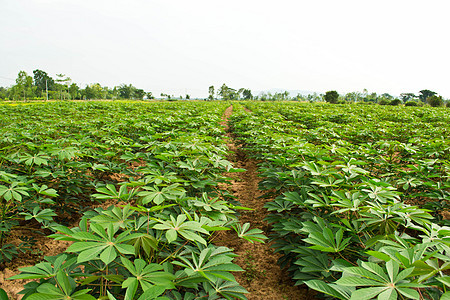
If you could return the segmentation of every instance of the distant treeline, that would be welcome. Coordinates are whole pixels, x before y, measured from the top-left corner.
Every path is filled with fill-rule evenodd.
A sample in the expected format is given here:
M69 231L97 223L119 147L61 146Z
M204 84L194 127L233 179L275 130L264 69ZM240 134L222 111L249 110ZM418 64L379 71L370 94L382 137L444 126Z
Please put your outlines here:
M412 93L402 93L399 97L395 97L387 93L380 94L374 93L369 93L366 89L361 92L352 92L341 95L335 91L329 91L324 94L320 94L316 93L304 95L303 94L291 95L286 91L282 92L268 93L263 93L254 97L251 91L245 88L235 89L229 87L223 84L219 89L215 90L214 86L209 86L209 100L219 99L230 100L249 100L272 101L298 101L319 102L323 101L336 104L341 104L355 102L374 103L382 105L397 105L404 104L407 106L421 106L427 104L434 106L443 106L446 101L449 106L449 101L444 99L435 92L428 89L420 90L418 94Z
M146 92L142 89L137 88L130 84L123 84L110 88L106 86L102 86L98 83L90 84L83 88L76 83L69 77L63 74L57 74L54 79L44 71L37 69L33 71L33 76L29 75L24 71L20 71L14 85L10 87L0 87L0 99L5 100L44 100L48 99L53 100L100 99L132 99L141 100L145 98L150 99L154 98L151 92Z
M130 84L123 84L110 88L106 86L102 86L98 83L89 84L82 88L69 77L63 74L57 74L54 79L44 71L37 69L33 71L33 76L29 75L24 71L19 72L14 84L10 87L0 87L0 100L58 100L125 99L141 100L146 99L156 99L152 92L137 88ZM340 95L335 91L329 91L324 94L313 93L306 95L302 94L290 95L287 91L271 93L262 93L258 95L253 95L251 90L245 88L235 89L223 84L218 90L213 86L208 87L208 97L203 100L248 100L271 101L299 101L339 103L357 102L374 103L382 105L397 105L404 104L408 106L419 106L427 104L434 106L450 105L449 101L444 99L435 92L427 89L421 90L416 94L408 92L395 97L387 93L380 94L370 93L365 89L361 92L352 92ZM161 98L169 100L183 99L183 96L177 96L161 93ZM184 99L191 99L190 95L185 95Z

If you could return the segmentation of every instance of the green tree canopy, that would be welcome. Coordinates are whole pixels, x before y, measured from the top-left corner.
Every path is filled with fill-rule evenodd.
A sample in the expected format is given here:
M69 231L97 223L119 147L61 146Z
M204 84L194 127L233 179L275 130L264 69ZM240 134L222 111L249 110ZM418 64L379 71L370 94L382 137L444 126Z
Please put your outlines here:
M329 103L333 103L334 104L338 102L339 95L337 91L327 91L324 96L324 100Z
M41 93L47 89L53 91L51 90L55 90L55 83L54 79L49 76L46 72L38 69L37 69L33 71L34 79L34 84L37 88L37 92Z
M252 100L253 98L253 97L252 93L250 89L243 89L242 93L243 97L243 99L248 100Z
M430 90L424 89L426 90L422 90L418 92L421 94L418 95L419 99L423 102L426 102L428 97L430 97L437 94L437 93Z

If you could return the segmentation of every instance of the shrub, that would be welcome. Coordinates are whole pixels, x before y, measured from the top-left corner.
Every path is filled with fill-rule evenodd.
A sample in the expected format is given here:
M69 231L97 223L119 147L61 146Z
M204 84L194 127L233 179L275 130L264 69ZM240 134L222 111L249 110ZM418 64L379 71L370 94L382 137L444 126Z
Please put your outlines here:
M392 100L389 104L389 105L396 106L400 105L402 103L401 100L396 98L397 99Z
M386 105L390 104L390 101L386 99L382 99L377 103L380 105Z
M433 96L428 97L427 100L428 104L433 107L438 107L443 106L444 102L443 101L442 96L433 95Z
M409 101L405 103L405 106L418 106L418 103L415 101Z

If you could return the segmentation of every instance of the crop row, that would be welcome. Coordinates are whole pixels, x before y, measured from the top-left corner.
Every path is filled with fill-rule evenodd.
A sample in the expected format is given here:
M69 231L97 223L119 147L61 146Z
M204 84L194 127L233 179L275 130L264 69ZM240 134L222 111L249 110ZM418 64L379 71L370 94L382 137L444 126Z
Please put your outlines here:
M266 220L272 224L271 240L276 251L282 254L279 264L288 267L297 285L304 284L329 296L341 299L423 299L449 299L450 277L446 275L450 266L450 248L448 212L450 196L450 142L447 137L450 129L450 118L445 110L428 108L380 107L360 105L336 105L297 103L262 103L247 102L236 105L231 121L232 128L249 154L260 160L261 183L259 188L266 191L265 197L271 199L265 206L270 213Z
M232 262L234 255L229 248L214 246L211 242L221 230L235 230L242 237L251 241L260 241L264 238L258 230L239 225L237 218L238 202L220 185L229 181L224 172L238 172L226 158L227 149L223 139L223 128L218 124L228 103L166 103L86 102L82 103L58 103L0 106L0 246L0 264L9 261L34 245L25 237L20 245L9 242L9 237L17 229L26 227L50 235L53 239L73 242L65 252L48 258L32 267L21 268L21 273L9 279L39 279L24 286L25 299L193 299L197 297L245 299L246 290L239 286L230 272L242 270ZM72 227L67 221L67 215L80 215L78 226ZM107 208L89 209L97 201L115 204Z

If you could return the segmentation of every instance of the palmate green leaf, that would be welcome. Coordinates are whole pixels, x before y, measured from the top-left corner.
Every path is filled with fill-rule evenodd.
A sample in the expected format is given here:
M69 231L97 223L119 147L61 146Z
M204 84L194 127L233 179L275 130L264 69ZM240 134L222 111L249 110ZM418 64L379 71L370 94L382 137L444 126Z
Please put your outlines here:
M232 263L233 258L235 255L231 253L230 249L223 247L218 247L216 248L207 248L201 251L200 255L193 253L191 254L191 258L181 256L180 258L182 262L174 261L174 264L184 267L184 270L188 276L192 276L194 278L195 275L200 275L209 281L214 282L220 279L236 282L234 277L230 272L244 271L243 269Z
M55 286L49 283L43 283L37 287L37 292L31 295L26 299L37 300L42 300L46 299L51 300L63 300L67 299L78 300L95 300L96 298L88 294L92 290L88 289L81 290L74 292L75 284L71 284L63 270L58 271L56 280L57 280L58 287Z
M131 199L136 193L137 192L133 189L130 191L127 190L127 186L122 184L117 192L115 185L111 184L107 184L105 187L100 187L95 190L100 193L98 193L91 195L96 198L104 200L107 199L116 199L126 201Z
M188 240L199 242L206 245L206 241L196 232L200 233L209 234L209 232L203 228L202 229L202 224L196 221L186 221L187 217L183 214L178 215L176 221L173 216L170 216L170 221L165 221L158 219L153 219L160 223L153 226L154 229L162 230L166 230L166 237L169 243L171 243L176 240L178 234Z
M125 254L135 254L135 248L131 245L124 243L130 240L142 236L142 234L130 234L130 230L123 232L116 237L113 237L118 230L118 228L114 228L113 224L110 223L106 229L98 224L91 223L90 228L96 235L90 232L85 232L82 234L78 234L82 232L72 234L77 236L81 239L87 239L92 241L86 242L75 242L67 248L66 252L79 252L77 262L80 263L91 260L95 260L99 259L106 264L110 263L116 258L118 253Z
M404 279L411 277L414 267L403 270L399 272L399 264L394 260L388 260L384 268L374 263L368 262L362 262L360 267L352 267L344 268L343 276L335 283L339 285L356 287L361 286L371 286L367 288L357 289L352 295L352 299L370 299L376 296L380 299L397 299L398 292L399 293L412 299L419 299L419 293L412 288L422 288L426 286L416 283Z
M309 248L318 250L326 252L339 252L345 249L349 243L351 237L347 238L342 241L343 233L342 229L339 229L335 234L329 227L324 227L322 232L316 231L310 231L308 238L302 240L306 242L312 244Z
M32 214L28 213L20 213L20 214L25 216L25 220L35 219L37 221L41 223L45 220L46 221L53 221L53 217L58 215L51 209L45 209L39 210L42 209L38 206L35 206L33 210Z
M208 282L207 284L211 285L212 289L205 288L209 293L210 297L216 294L220 295L225 298L230 300L232 299L236 299L245 300L247 299L244 294L248 293L248 291L242 287L237 283L236 282L226 281L222 279L220 279L216 282Z
M134 213L129 204L124 206L120 209L119 207L111 207L105 210L98 209L99 214L91 218L90 220L95 223L100 224L104 226L110 223L112 223L114 227L117 231L119 227L123 229L127 228L127 225L131 224L133 221L132 217Z
M29 196L29 193L26 191L30 189L29 188L22 185L24 184L19 182L14 182L8 187L1 185L0 186L0 197L1 197L7 201L16 200L20 202L21 200L22 202L22 196Z
M246 223L242 225L238 224L232 226L240 238L242 238L252 243L256 242L263 243L266 238L267 240L267 237L261 233L263 233L263 231L259 229L250 229L249 231L250 225L250 223Z
M39 186L33 183L33 188L37 193L50 197L57 197L58 195L57 191L54 189L50 188L49 189L47 185L43 185L39 187Z
M159 206L162 203L167 200L174 200L180 198L184 196L185 192L184 188L181 187L180 184L176 183L160 189L158 186L152 186L150 187L146 186L142 188L147 191L142 191L137 194L138 196L142 197L140 201L144 205L150 202L152 202Z
M60 269L65 269L70 267L76 263L76 257L68 258L67 254L63 254L55 257L45 257L46 261L38 263L34 266L29 267L19 268L20 274L12 276L7 280L22 279L31 279L46 278L55 277L57 273Z
M132 239L127 242L134 246L135 252L135 256L139 257L140 255L141 250L149 257L152 251L156 251L158 248L158 240L153 236L149 234L143 234L140 236Z
M122 288L129 288L129 286L133 286L135 282L139 283L144 292L149 288L154 285L165 287L167 289L176 288L172 281L176 278L174 275L168 272L163 271L163 266L156 264L152 263L148 264L143 259L138 259L132 262L125 258L121 256L121 260L124 265L133 276L128 277L122 284Z
M43 152L39 152L39 153L32 155L28 153L24 153L20 155L19 156L19 161L23 162L28 166L39 165L37 166L44 165L48 165L48 159L50 159L50 157Z

